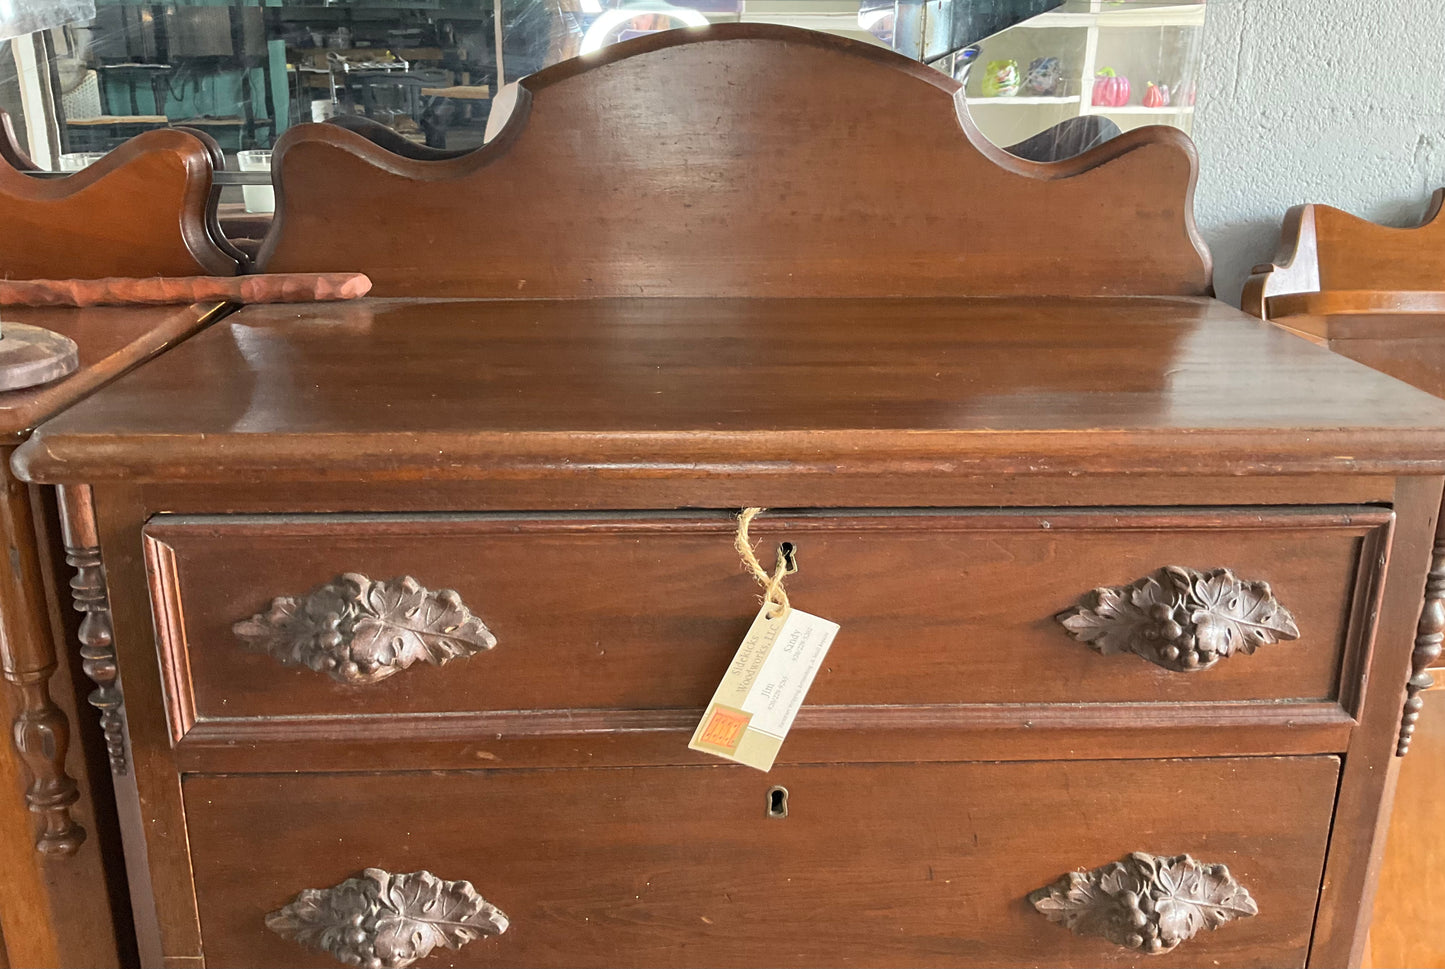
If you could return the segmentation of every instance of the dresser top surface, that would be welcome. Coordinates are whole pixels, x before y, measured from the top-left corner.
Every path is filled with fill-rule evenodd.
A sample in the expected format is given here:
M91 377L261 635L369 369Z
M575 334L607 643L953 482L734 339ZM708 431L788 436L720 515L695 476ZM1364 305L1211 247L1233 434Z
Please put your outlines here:
M220 307L216 303L181 306L54 308L0 307L0 335L6 323L21 323L53 330L76 341L80 368L66 377L38 387L0 393L0 438L12 443L24 438L34 425L59 412L114 377L201 328Z
M354 479L475 478L501 473L691 467L720 474L735 466L808 459L888 470L923 461L940 474L1439 472L1445 469L1445 403L1211 300L1198 298L811 300L639 299L552 301L385 300L246 307L44 425L16 462L22 474L37 481Z

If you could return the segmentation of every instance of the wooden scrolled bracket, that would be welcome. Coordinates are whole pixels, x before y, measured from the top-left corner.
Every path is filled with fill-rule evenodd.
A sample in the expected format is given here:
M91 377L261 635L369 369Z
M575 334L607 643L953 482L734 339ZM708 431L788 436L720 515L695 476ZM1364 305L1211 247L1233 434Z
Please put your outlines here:
M1224 865L1201 863L1186 855L1162 856L1135 851L1123 859L1086 872L1069 872L1056 882L1032 892L1027 899L1040 914L1080 935L1098 935L1117 945L1148 954L1165 954L1204 929L1216 929L1228 922L1258 914L1258 906L1245 887L1239 884Z
M453 589L430 591L408 576L378 582L358 573L346 573L304 595L275 597L266 611L232 625L233 632L248 648L268 654L283 664L304 666L352 686L382 681L420 661L438 665L495 647L496 638L479 618L473 615Z
M1055 617L1076 638L1102 654L1133 653L1164 668L1180 672L1204 671L1235 652L1253 653L1259 646L1300 638L1293 616L1275 599L1267 582L1242 580L1226 567L1205 571L1168 565L1126 586L1099 588L1085 595L1078 604Z
M371 969L405 969L440 946L454 950L483 937L503 934L510 925L507 916L486 900L466 881L444 881L426 870L397 875L378 868L371 868L330 888L302 890L289 904L265 916L265 926L282 937L328 953L344 964Z
M1430 569L1425 588L1424 599L1411 658L1411 675L1407 681L1406 696L1397 743L1396 756L1403 756L1408 752L1424 703L1421 693L1431 687L1434 682L1430 668L1440 655L1445 637L1445 516L1441 518L1435 538Z
M98 687L87 697L90 704L100 711L100 719L112 772L121 776L128 772L122 694L117 684L118 672L105 574L100 552L91 488L82 485L58 487L62 534L67 563L77 571L70 583L74 608L83 614L78 636L84 672Z

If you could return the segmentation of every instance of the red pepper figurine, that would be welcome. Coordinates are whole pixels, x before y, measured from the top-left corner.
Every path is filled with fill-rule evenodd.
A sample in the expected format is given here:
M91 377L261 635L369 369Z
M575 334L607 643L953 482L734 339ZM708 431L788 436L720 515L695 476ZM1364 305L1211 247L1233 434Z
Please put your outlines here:
M1094 80L1092 95L1092 104L1096 106L1115 107L1127 105L1130 98L1130 83L1127 77L1119 75L1111 68L1106 67L1099 71Z

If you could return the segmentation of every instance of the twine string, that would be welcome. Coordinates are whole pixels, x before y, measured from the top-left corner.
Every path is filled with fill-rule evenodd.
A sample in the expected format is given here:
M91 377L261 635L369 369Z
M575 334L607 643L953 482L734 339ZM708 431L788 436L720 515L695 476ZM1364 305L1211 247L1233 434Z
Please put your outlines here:
M771 575L764 569L754 551L749 535L749 526L753 519L765 509L758 507L751 507L743 510L738 517L738 525L735 537L735 548L746 567L763 588L762 601L769 606L768 618L774 618L787 612L790 606L787 594L783 587L783 579L788 571L788 564L783 555L779 555L776 567Z

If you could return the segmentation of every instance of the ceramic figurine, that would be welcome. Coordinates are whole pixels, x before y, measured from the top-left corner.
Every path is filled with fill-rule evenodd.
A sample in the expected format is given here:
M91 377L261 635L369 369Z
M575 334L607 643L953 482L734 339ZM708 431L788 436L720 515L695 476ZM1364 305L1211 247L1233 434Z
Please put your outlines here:
M1099 71L1094 80L1092 92L1092 104L1096 106L1119 107L1129 104L1131 90L1129 78L1119 75L1111 68L1106 67Z
M1143 106L1150 108L1162 108L1171 105L1170 88L1166 85L1149 82L1142 99Z
M987 65L986 72L981 84L983 95L989 97L1011 97L1018 94L1021 82L1019 72L1019 66L1015 60L991 60Z
M1033 60L1030 65L1023 86L1026 94L1038 96L1055 96L1061 94L1062 70L1060 59L1056 57L1041 57Z

